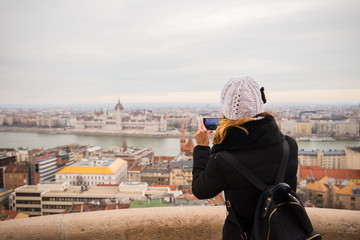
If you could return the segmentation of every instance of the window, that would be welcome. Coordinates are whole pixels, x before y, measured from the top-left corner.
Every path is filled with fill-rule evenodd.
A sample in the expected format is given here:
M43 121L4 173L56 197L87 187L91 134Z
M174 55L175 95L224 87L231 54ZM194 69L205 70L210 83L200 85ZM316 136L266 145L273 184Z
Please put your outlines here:
M355 201L356 198L355 197L351 197L351 201Z
M27 196L40 197L40 193L18 193L20 192L16 193L16 196Z

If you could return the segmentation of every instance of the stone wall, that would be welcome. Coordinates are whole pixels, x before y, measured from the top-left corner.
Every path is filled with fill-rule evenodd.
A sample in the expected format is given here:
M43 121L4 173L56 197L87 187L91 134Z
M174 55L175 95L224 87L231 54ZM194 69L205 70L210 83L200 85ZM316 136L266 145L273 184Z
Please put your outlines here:
M84 240L95 239L182 239L221 239L222 226L226 215L226 211L224 206L196 206L194 207L173 207L115 210L64 215L56 215L0 222L0 233L1 239L51 239L55 240L74 239ZM360 239L360 211L312 208L307 210L312 221L316 232L320 233L325 240L336 240L341 239L352 240L356 240Z

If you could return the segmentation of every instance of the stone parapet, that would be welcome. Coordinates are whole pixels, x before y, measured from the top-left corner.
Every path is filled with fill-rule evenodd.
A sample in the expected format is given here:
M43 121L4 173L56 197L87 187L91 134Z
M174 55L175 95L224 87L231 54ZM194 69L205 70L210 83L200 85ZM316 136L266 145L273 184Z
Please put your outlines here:
M226 215L226 210L224 206L190 206L188 207L173 207L130 209L114 210L82 213L63 215L62 214L0 222L0 233L1 239L51 239L55 240L74 239L84 240L95 239L182 239L221 239L222 228ZM320 233L325 240L336 240L341 239L352 240L356 240L360 239L360 211L312 208L308 208L307 210L316 232Z

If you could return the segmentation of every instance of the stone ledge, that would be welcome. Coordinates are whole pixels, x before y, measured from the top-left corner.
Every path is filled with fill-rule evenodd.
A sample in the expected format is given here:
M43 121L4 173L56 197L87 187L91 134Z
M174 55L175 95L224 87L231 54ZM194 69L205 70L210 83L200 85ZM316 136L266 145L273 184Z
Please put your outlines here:
M222 228L226 214L225 206L195 206L193 207L172 207L116 210L63 215L56 215L0 222L0 235L2 239L57 239L61 240L68 239L140 239L221 239ZM360 211L308 208L307 210L316 231L322 235L325 240L334 240L343 239L350 240L354 239L358 240L360 235Z

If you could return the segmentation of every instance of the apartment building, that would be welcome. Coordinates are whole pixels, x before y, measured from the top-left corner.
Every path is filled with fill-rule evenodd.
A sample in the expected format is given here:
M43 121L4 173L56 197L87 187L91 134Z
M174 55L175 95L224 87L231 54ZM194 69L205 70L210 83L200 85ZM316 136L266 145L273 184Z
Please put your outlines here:
M154 156L154 152L152 149L148 148L129 148L123 149L122 147L121 151L118 147L119 150L115 151L113 151L114 157L121 158L126 161L128 162L128 167L129 169L136 164L140 162L145 163L150 163L152 160ZM108 152L111 150L109 148Z
M143 167L144 166L139 165L135 164L137 165L133 165L127 172L127 178L129 182L140 182L141 180L141 171Z
M295 136L296 132L296 121L294 120L281 120L279 123L281 131L283 134L291 136Z
M337 206L341 208L355 210L360 210L360 186L350 182L345 186L337 192L336 199L335 201Z
M30 157L29 150L25 149L19 149L16 153L16 161L19 162L28 162L30 161Z
M141 182L146 182L149 184L170 185L170 163L165 162L161 162L157 164L150 164L144 168L141 172Z
M187 161L179 161L171 162L170 169L170 185L192 185L192 176L193 164L193 160L189 160Z
M337 135L340 136L359 136L359 123L355 122L339 122L337 128Z
M148 187L147 183L123 183L118 186L109 186L105 187L93 186L88 187L80 186L69 186L68 182L60 183L55 182L46 184L30 185L25 186L15 189L9 199L10 201L10 210L17 211L34 216L40 216L63 213L67 208L71 208L75 202L77 204L91 203L89 204L118 203L127 203L133 200L144 200L148 197L155 197L162 198L169 195L169 188L161 187Z
M359 127L359 123L355 120L348 120L344 121L327 119L322 118L320 119L313 119L311 120L307 119L299 120L283 119L279 122L280 128L283 133L287 135L294 136L308 136L313 135L320 136L343 137L355 137L360 135Z
M305 166L314 166L316 165L322 167L320 168L337 169L343 169L347 168L347 158L345 150L316 150L306 151L302 149L297 152L299 153L298 154L299 164Z
M317 121L314 121L313 127L314 133L319 134L317 135L335 136L337 132L337 122L329 120L321 120Z
M307 183L306 188L306 201L318 207L335 208L355 210L360 210L360 186L352 182L346 182L338 187L335 183L334 179L326 177L322 178L322 179L315 181L314 180Z
M127 162L119 158L89 158L73 164L71 166L67 166L55 174L55 178L57 182L62 182L67 181L72 186L76 186L85 184L89 186L108 184L121 184L119 183L127 181Z
M28 163L18 163L14 164L9 164L5 171L5 188L12 189L14 189L24 185L28 185L30 181L30 167Z
M325 177L321 179L316 181L313 180L307 183L306 187L305 198L307 200L308 204L309 202L318 207L333 208L335 207L334 202L335 195L339 188L335 185L333 180L328 178L329 177Z
M87 149L86 152L87 157L97 157L116 158L120 158L128 162L128 169L129 169L134 165L138 163L144 163L142 164L150 163L152 160L154 156L154 152L152 149L148 148L137 148L127 147L127 143L123 141L123 147L113 145L107 149L103 149L100 147L92 147Z
M4 188L5 180L4 175L5 177L5 171L8 165L12 163L15 164L16 160L15 151L14 149L0 149L0 188Z
M312 123L309 121L296 121L295 132L296 135L301 136L308 136L312 134Z
M307 151L302 149L298 151L298 161L300 165L305 166L319 166L320 164L320 160L318 157L318 151L313 150L309 151Z
M55 173L67 166L68 166L74 163L74 154L75 153L66 148L64 149L60 148L52 149L45 151L37 153L34 157L34 159L31 163L31 184L37 184L43 182L55 181Z
M329 150L327 151L318 151L318 153L320 160L320 165L322 168L335 169L345 169L346 167L346 155L344 150Z
M346 168L349 169L360 169L360 160L359 162L360 156L360 147L346 147L345 149L344 147L346 154Z
M313 131L315 134L322 135L335 136L348 137L355 136L359 136L359 123L358 123L354 121L343 121L322 120L318 121L314 121L313 127Z
M50 153L46 153L35 157L33 162L31 163L32 165L32 174L33 180L32 178L32 183L37 184L41 182L52 181L56 180L55 179L55 174L58 170L57 165L57 161L56 154L57 153L54 152Z

